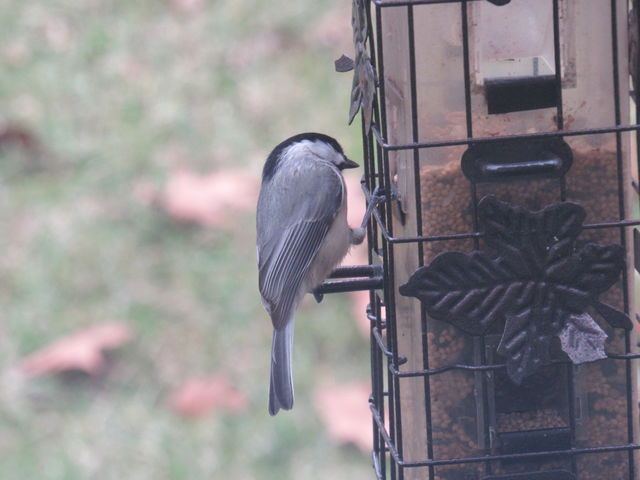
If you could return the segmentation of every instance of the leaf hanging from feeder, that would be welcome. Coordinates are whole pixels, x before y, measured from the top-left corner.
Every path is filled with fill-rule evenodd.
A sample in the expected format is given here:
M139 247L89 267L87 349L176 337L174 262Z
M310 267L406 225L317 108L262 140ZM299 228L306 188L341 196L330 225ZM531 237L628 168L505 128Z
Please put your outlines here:
M590 315L586 314L570 316L559 336L561 342L562 348L575 364L593 361L600 359L606 358L606 354L604 350L604 346L607 335L600 328Z
M348 123L351 125L359 109L362 113L365 124L365 130L368 134L371 125L373 104L376 84L375 77L375 72L369 55L366 48L366 42L368 30L366 8L363 0L353 0L352 5L352 19L353 37L355 53L355 61L353 64L354 75L352 85ZM346 67L346 62L341 62L340 68ZM339 65L336 61L336 69Z

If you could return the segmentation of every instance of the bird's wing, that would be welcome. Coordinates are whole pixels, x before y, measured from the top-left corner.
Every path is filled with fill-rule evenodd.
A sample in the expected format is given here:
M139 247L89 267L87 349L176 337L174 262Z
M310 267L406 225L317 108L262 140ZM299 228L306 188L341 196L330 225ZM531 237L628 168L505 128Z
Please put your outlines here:
M286 325L306 274L333 222L342 202L343 192L342 178L337 169L320 164L302 167L290 178L286 178L287 173L276 174L270 183L262 186L258 210L258 242L259 286L263 301L272 319L274 328L281 329ZM317 183L320 177L322 181L321 186Z

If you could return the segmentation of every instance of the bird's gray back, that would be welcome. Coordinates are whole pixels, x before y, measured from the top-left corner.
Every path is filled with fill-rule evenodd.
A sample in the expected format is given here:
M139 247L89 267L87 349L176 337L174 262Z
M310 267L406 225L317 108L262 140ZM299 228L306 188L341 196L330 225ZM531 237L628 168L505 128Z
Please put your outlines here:
M327 162L284 158L288 165L281 165L270 181L262 185L258 202L257 217L257 247L261 257L268 256L281 240L284 231L289 227L302 221L320 221L330 226L343 200L344 190L342 177L338 169Z
M326 161L290 158L284 157L283 162L269 181L263 181L258 204L257 225L257 242L260 290L266 307L276 328L282 328L288 319L300 296L305 274L316 255L336 216L344 197L343 179L338 169Z

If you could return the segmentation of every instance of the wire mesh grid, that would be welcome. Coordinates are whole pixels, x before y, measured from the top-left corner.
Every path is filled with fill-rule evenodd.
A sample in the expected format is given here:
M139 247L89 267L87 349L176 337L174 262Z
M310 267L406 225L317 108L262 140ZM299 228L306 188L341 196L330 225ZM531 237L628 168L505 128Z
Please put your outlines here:
M470 200L471 219L463 231L433 233L429 224L424 222L424 155L433 149L554 138L613 136L617 211L613 218L600 218L584 225L584 231L614 232L626 252L630 250L627 233L629 228L640 224L640 219L629 217L624 193L631 182L624 170L624 136L637 143L639 125L623 121L620 105L630 99L626 92L620 92L620 64L627 61L619 55L618 31L628 18L620 18L619 1L594 0L609 5L611 65L607 67L613 83L612 104L615 118L611 125L572 129L563 110L562 49L560 32L562 0L549 0L552 5L556 95L555 130L490 136L474 135L477 125L472 104L472 79L469 4L489 0L417 0L405 1L371 0L365 4L369 27L368 46L377 79L372 129L368 133L363 122L363 139L365 163L364 190L371 193L376 187L386 194L386 200L375 212L368 235L370 264L382 264L385 272L382 289L370 291L372 393L370 403L373 420L373 462L377 479L415 478L467 480L493 479L637 478L637 423L634 369L638 357L629 332L621 333L622 347L618 352L608 351L608 362L616 364L623 380L624 440L615 442L580 440L580 430L591 394L576 379L578 368L562 358L555 358L550 365L556 388L564 396L566 421L560 429L567 435L567 444L553 442L553 429L529 428L538 446L506 448L505 442L496 442L496 401L498 377L506 369L502 357L492 355L495 349L489 334L464 340L472 351L464 362L432 364L434 344L429 338L440 321L429 317L423 305L414 321L420 323L422 369L406 369L407 354L399 347L397 249L406 244L415 246L415 266L422 267L434 257L429 246L440 242L469 241L474 250L481 250L484 234L478 222L478 205L482 194L475 183L465 180ZM444 4L458 9L463 53L465 137L450 139L421 139L419 124L420 120L416 33L422 26L416 21L416 10ZM410 142L389 142L385 61L384 18L391 9L402 9L406 18L407 74L410 95L405 100L410 111ZM478 436L458 450L442 448L443 438L438 432L456 425L442 421L441 405L434 404L438 386L445 382L453 382L462 375L471 380L472 390L465 408L474 411L471 428ZM391 165L394 152L403 152L411 158L416 218L414 233L395 234L394 227L398 225L398 202ZM406 385L408 380L421 382L423 404L419 409L425 436L419 440L419 455L406 453L407 436L403 433L416 417L407 414L408 407L416 411L415 402L407 406ZM634 275L632 267L626 267L619 283L623 311L633 316L628 277ZM568 175L563 174L555 180L554 201L568 200ZM619 477L610 469L612 462L621 467ZM595 460L583 468L581 459L592 456ZM602 470L594 471L593 465L602 466ZM637 104L634 118L640 118ZM445 377L454 371L458 377Z

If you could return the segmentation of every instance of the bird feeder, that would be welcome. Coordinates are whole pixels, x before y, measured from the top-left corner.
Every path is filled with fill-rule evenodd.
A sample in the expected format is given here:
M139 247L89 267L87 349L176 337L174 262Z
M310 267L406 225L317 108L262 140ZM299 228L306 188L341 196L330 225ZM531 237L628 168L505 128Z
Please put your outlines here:
M365 190L383 192L386 201L376 210L369 234L370 263L383 266L383 287L370 292L373 391L371 398L374 432L374 468L378 479L481 480L587 480L640 478L638 431L636 283L638 258L637 129L637 108L633 98L629 56L629 35L638 35L627 0L353 0L353 22L356 51L351 116L361 109L365 162Z

